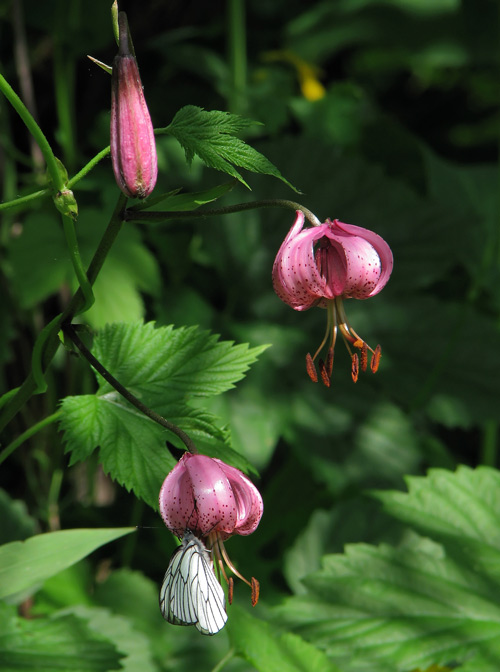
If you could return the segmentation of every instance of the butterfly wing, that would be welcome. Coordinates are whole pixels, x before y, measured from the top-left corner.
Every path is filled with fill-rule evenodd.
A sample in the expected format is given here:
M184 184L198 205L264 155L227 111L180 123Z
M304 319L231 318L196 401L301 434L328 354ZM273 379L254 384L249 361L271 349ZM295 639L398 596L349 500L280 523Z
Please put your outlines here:
M174 552L166 572L160 592L160 607L163 617L171 623L179 625L194 625L203 634L212 635L220 631L228 618L225 609L225 599L223 590L215 576L208 553L202 542L189 531L186 531L181 546Z

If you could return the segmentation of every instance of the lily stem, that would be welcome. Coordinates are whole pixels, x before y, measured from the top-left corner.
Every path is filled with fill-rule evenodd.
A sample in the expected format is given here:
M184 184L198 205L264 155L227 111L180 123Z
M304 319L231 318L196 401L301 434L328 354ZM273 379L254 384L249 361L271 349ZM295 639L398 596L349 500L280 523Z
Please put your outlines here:
M309 222L314 226L320 225L321 223L315 214L299 203L285 199L267 199L258 201L248 202L212 209L184 211L135 211L129 210L125 211L125 220L135 222L161 222L165 220L187 218L221 216L249 210L274 207L290 209L296 211L301 211Z
M85 358L91 365L115 390L140 411L149 418L174 434L183 442L189 452L194 453L198 452L193 442L185 432L173 423L169 421L145 405L117 380L94 356L81 340L72 324L66 322L62 327L63 332L67 335Z

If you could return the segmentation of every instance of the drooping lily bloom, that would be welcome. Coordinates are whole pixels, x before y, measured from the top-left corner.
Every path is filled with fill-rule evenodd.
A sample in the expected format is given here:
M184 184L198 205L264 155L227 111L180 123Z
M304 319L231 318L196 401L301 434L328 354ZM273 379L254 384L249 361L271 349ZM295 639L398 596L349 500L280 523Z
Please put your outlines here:
M308 374L315 383L317 375L314 363L324 346L328 344L326 362L319 358L318 365L323 383L329 387L332 370L334 348L338 330L341 334L352 359L352 379L357 382L360 365L363 371L367 369L368 349L372 354L370 368L374 372L378 369L381 353L380 345L373 350L353 329L347 321L342 300L351 298L366 299L379 293L389 280L393 266L393 257L390 247L380 236L369 230L335 220L328 220L323 224L304 229L304 214L297 210L297 218L281 246L276 257L273 268L273 286L279 298L296 310L303 311L315 306L327 308L327 328L325 336L314 356L307 354L306 361ZM360 355L352 351L351 346L360 350Z
M137 64L129 38L127 18L124 12L120 12L118 16L119 28L119 51L113 62L112 71L112 85L110 143L112 164L117 184L123 193L130 197L146 198L153 190L157 179L157 154L153 127L145 98Z
M160 490L159 505L161 515L167 527L178 537L182 537L185 531L189 530L206 543L207 547L214 552L220 569L230 587L230 602L232 594L232 580L227 578L223 565L222 558L232 572L252 587L252 603L256 603L258 596L258 583L253 577L250 583L235 568L228 557L223 544L224 540L235 534L248 535L255 531L260 521L263 511L263 500L258 490L248 478L239 470L215 458L186 452L175 467L167 476Z

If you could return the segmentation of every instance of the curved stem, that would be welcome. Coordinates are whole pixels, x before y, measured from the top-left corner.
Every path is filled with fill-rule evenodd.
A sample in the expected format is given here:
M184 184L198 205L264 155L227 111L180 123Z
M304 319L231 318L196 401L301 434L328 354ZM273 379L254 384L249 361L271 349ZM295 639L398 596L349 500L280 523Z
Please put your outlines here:
M74 185L78 182L89 173L92 168L110 153L110 147L109 145L102 150L95 156L74 176L69 180L67 184L67 188L72 189Z
M159 424L177 436L185 445L189 452L194 453L198 452L193 442L187 434L177 426L160 415L145 405L117 380L92 354L79 337L72 324L67 323L62 326L64 332L71 340L85 358L98 373L118 392L128 401L150 419Z
M231 648L227 653L216 665L212 670L211 672L221 672L221 670L225 667L226 663L227 663L235 657L236 653L234 648Z
M32 373L35 385L34 394L39 394L44 393L47 389L47 385L44 374L43 365L43 360L44 348L47 342L57 327L57 333L59 332L62 315L61 313L50 321L42 330L35 342L32 353Z
M143 211L139 212L130 210L125 211L125 220L135 222L161 222L165 220L172 219L219 216L255 209L275 207L301 211L309 222L314 226L320 225L321 223L317 216L304 206L296 202L285 199L269 199L251 202L247 202L219 208L202 210L151 212Z
M59 419L63 413L60 410L33 425L15 439L0 452L0 464L4 462L19 446L43 428Z
M46 162L48 171L51 177L54 190L58 192L64 189L64 183L58 163L50 145L47 139L33 117L17 94L12 88L5 78L0 73L0 90L9 101L23 121L30 132L38 144Z
M116 238L122 226L125 206L128 198L120 194L116 207L101 240L88 269L87 275L89 283L93 285ZM86 302L83 293L79 288L62 314L53 320L53 325L48 335L42 355L42 368L46 368L54 357L59 345L58 333L63 322L70 321ZM37 387L32 371L18 390L5 404L0 417L0 432L8 424L34 393Z
M95 300L94 295L81 259L73 220L70 216L62 214L62 218L64 231L71 261L81 290L85 300L83 306L79 309L78 313L84 312L92 306Z
M44 189L9 201L4 203L0 203L0 211L25 205L27 205L34 201L50 196L52 192L48 189ZM75 175L67 183L66 188L70 189L91 171L94 167L98 163L110 153L110 147L108 146L95 156Z

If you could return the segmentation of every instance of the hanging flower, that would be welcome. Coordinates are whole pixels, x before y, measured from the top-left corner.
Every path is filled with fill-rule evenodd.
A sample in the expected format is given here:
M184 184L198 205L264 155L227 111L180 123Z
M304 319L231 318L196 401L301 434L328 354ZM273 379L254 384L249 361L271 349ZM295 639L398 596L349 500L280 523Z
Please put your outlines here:
M116 181L122 192L129 197L145 198L153 191L157 178L157 158L154 131L145 98L137 64L130 41L127 19L124 12L120 12L118 16L119 28L119 51L113 62L112 73L112 89L110 139L111 158Z
M332 370L334 349L338 330L340 332L351 356L352 364L352 378L356 383L360 369L366 371L369 350L372 354L370 365L372 372L377 372L382 350L379 345L373 350L348 324L342 300L350 298L366 299L379 293L389 280L393 266L393 257L389 246L381 237L369 230L335 220L327 220L324 224L304 229L304 214L297 210L297 219L279 249L273 268L273 286L279 298L296 310L301 311L317 306L327 309L327 327L325 337L314 355L308 354L306 358L307 371L313 381L317 382L317 374L314 362L324 347L328 346L326 360L318 359L318 366L323 383L329 387ZM360 354L352 351L351 346L359 350Z
M213 551L219 568L230 587L229 602L232 596L232 580L227 578L223 565L223 560L235 575L252 587L252 604L258 601L258 582L253 577L251 582L247 581L236 569L227 555L222 542L234 534L247 535L255 531L260 521L263 511L263 502L260 493L250 480L239 470L215 458L191 453L185 453L173 470L168 474L160 490L159 501L160 513L166 525L176 536L182 537L187 529L206 543L208 549Z

